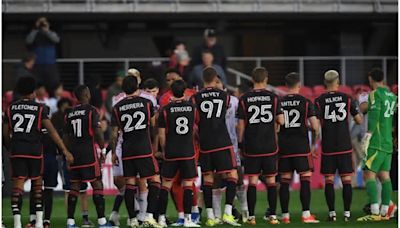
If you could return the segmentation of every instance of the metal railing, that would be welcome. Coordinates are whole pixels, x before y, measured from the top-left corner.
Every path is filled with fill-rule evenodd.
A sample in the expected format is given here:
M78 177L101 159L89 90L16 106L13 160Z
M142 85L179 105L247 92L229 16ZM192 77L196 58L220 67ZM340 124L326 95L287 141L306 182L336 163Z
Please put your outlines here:
M366 77L368 71L374 67L379 67L383 69L385 80L390 84L397 84L397 56L392 56L291 56L287 57L228 57L227 72L228 82L230 89L250 80L250 73L254 67L263 66L267 68L270 76L269 81L271 85L278 86L284 84L284 75L294 71L299 72L301 79L303 85L310 86L323 83L323 73L329 69L336 69L341 75L341 83L347 85L362 84L367 82ZM163 72L167 67L169 59L165 58L156 57L154 58L105 58L59 59L57 60L60 77L66 88L71 89L77 85L87 82L88 77L93 76L101 77L102 84L107 86L113 82L117 71L122 69L126 71L129 68L133 67L139 69L144 77L152 77L162 81L163 77ZM10 83L14 72L13 66L21 61L17 59L3 59L3 88L11 87Z
M327 12L336 13L341 12L345 13L352 12L375 12L384 13L388 12L393 13L397 12L397 0L293 0L3 0L3 12L10 13L39 12L165 12L169 13L182 12L235 12L239 13L256 12L286 12L290 13Z

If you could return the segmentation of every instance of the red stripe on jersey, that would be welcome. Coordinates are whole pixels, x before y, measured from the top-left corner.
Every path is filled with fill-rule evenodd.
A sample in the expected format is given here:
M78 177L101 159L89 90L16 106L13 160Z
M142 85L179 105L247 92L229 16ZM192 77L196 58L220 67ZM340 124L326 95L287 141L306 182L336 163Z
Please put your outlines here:
M226 106L229 110L230 104L230 96L228 93L227 96L226 102L227 102Z
M153 163L156 173L160 172L159 171L158 163L154 156L152 156L152 159Z
M10 158L26 158L35 159L39 159L43 158L43 154L41 153L42 154L38 156L28 155L11 155Z
M168 134L169 124L167 120L167 114L165 108L163 111L163 117L161 118L164 118L164 121L166 125L166 134Z
M89 131L89 135L92 136L94 135L92 127L92 111L90 111L89 114L89 126L88 127Z
M150 103L147 103L148 118L148 123L150 126L151 116L150 107Z
M318 107L318 113L319 111L318 116L320 116L320 114L322 111L320 105L318 101L315 102L315 103ZM322 117L318 118L320 119L321 125L322 127L324 124L324 118Z
M41 130L42 126L41 128L42 122L42 116L43 106L41 106L39 112L38 127L38 131L42 131Z
M278 153L279 149L278 146L276 150L277 151L271 152L273 153L259 154L250 154L243 152L242 151L243 156L248 157L266 157L270 156L275 155Z
M351 149L346 151L332 152L321 152L322 155L328 156L337 155L351 153L353 152L353 149Z
M294 157L303 157L308 156L310 155L309 151L308 153L304 153L298 154L294 153L296 154L283 155L279 157L281 158L285 158Z
M165 161L181 161L194 159L196 158L196 154L194 152L194 155L190 157L174 158L169 158L171 159L166 158L164 154L164 157L163 157Z
M123 160L127 160L136 159L149 157L153 156L152 152L151 152L148 154L135 156L131 156L123 158L121 159Z
M308 104L309 106L308 101L306 101L305 117L305 118L304 122L305 120L304 124L307 128L308 126L308 120L307 122L308 116Z
M9 126L9 130L13 129L12 128L12 125L10 111L10 106L7 110L8 116L9 125L8 123Z
M88 164L76 166L70 166L70 169L78 169L90 167L95 165L96 164L96 160L95 162Z
M219 151L228 149L233 148L232 144L231 146L228 146L216 149L208 150L200 150L201 153L206 153L217 152Z
M235 156L233 147L232 147L228 150L230 150L232 162L233 167L237 167L236 157Z

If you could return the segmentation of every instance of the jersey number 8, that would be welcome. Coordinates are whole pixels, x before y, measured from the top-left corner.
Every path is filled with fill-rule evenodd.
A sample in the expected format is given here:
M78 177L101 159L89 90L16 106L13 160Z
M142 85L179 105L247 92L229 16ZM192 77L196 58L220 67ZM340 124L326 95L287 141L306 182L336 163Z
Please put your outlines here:
M178 117L176 120L176 133L180 135L184 135L188 133L189 131L188 123L188 119L185 117Z

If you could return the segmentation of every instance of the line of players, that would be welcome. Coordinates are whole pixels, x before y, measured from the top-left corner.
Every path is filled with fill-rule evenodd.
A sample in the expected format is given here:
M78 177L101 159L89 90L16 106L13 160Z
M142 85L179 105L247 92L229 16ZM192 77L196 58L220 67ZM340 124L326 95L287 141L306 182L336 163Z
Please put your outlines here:
M231 97L224 91L216 71L212 67L203 70L204 88L189 99L185 96L186 86L181 79L171 84L172 100L158 112L154 111L154 103L139 90L137 77L128 76L124 79L122 87L125 95L115 104L112 115L112 134L110 142L114 164L122 167L124 197L129 216L129 227L138 227L139 223L135 201L138 184L148 188L146 213L142 215L143 225L149 227L167 227L165 215L169 192L178 171L182 180L184 227L200 227L192 217L192 212L197 213L193 197L193 182L197 175L197 163L200 164L202 175L202 189L207 218L205 225L213 226L219 223L214 214L213 205L213 187L216 176L222 176L226 184L225 210L221 221L234 226L241 226L232 214L232 205L236 195L238 178L237 161L225 118L231 103ZM243 156L244 174L250 178L247 191L248 215L245 222L255 225L256 184L261 173L267 185L270 214L267 220L270 224L277 224L276 209L277 199L276 174L281 173L279 194L282 208L282 223L290 223L289 209L289 186L294 171L300 174L301 185L300 196L303 210L302 221L306 223L317 223L316 218L310 212L310 178L312 170L312 158L319 129L319 118L322 125L322 172L326 177L326 194L330 212L328 217L335 218L334 206L333 177L337 170L342 177L345 213L345 221L350 219L351 190L350 178L353 171L351 155L352 150L348 128L348 121L351 115L357 124L363 122L357 106L349 95L338 92L339 76L334 70L324 74L328 92L316 99L316 105L299 94L300 80L298 73L290 73L284 78L290 92L281 99L266 89L269 73L263 68L255 68L252 73L254 88L242 96L238 103L238 146ZM34 81L30 78L21 78L17 88L24 98L11 105L6 114L7 126L3 128L4 134L11 143L11 161L13 172L13 185L12 208L14 216L14 227L21 227L22 186L26 178L32 178L37 214L36 227L42 227L42 204L40 131L42 126L48 129L49 134L66 157L71 173L71 191L68 197L68 227L75 227L74 213L81 182L90 182L94 190L93 199L97 211L99 227L109 227L104 214L104 201L99 161L104 159L106 152L102 135L99 129L99 116L95 108L89 105L91 91L85 86L78 86L74 93L80 102L67 115L63 142L48 119L48 109L44 105L34 102ZM158 134L164 161L160 173L154 156L156 136ZM96 153L94 142L101 148L100 160ZM310 127L313 133L311 147L308 134ZM195 152L199 142L200 154Z

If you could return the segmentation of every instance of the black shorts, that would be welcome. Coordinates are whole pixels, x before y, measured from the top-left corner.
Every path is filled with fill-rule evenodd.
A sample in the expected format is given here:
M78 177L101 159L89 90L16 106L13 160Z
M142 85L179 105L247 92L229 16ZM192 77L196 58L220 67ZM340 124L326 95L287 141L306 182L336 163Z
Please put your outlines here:
M233 148L229 149L226 149L219 151L208 153L200 153L199 161L200 163L202 173L210 172L214 172L221 173L230 171L236 169L237 166L235 156L233 150Z
M58 166L57 155L55 154L44 154L44 171L43 175L44 187L47 188L55 188L58 184L57 178L58 176Z
M95 180L100 178L101 176L100 164L99 163L95 163L94 165L86 167L72 168L69 170L70 182L75 182L79 181L82 182L90 182L95 181Z
M174 178L179 171L180 175L180 178L184 180L187 179L193 179L197 177L197 165L195 159L189 159L191 160L186 160L168 161L164 161L162 167L161 172L161 176L166 179L168 180L169 179L170 180Z
M22 158L16 157L18 158L10 158L11 163L12 177L14 179L36 179L42 177L43 173L43 158Z
M254 157L245 157L244 162L243 160L244 167L244 171L245 175L252 175L256 176L260 175L269 176L275 176L277 173L277 155L270 155L272 156Z
M280 173L284 173L296 171L298 174L310 171L313 171L313 167L312 154L304 156L291 157L279 158L279 162L278 167Z
M353 160L352 153L344 153L346 154L330 155L322 155L321 160L321 174L326 175L334 175L338 170L339 175L350 175L354 173Z
M138 176L141 178L149 178L155 175L159 172L158 164L154 156L149 157L141 158L136 158L127 160L123 160L123 173L125 178L135 178Z

